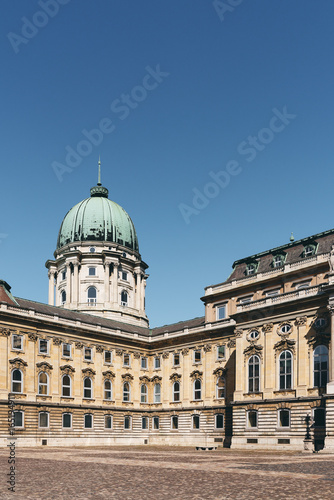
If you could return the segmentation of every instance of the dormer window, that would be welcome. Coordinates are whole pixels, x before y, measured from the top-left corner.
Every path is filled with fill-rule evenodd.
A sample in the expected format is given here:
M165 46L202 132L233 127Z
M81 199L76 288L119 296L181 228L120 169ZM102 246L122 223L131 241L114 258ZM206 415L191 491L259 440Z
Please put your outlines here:
M246 275L249 276L255 274L257 271L258 263L256 262L251 262L246 265Z
M285 256L281 254L278 254L273 257L273 267L276 268L280 267L284 265L285 257Z
M303 257L306 258L310 257L316 254L316 245L314 244L309 244L304 247Z

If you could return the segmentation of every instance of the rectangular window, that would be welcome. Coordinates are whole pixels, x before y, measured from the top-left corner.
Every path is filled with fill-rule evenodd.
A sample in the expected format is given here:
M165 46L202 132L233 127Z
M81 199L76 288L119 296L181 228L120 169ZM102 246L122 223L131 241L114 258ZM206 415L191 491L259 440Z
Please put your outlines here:
M62 416L62 427L65 428L71 428L72 426L72 414L68 413L64 413Z
M92 428L93 426L93 418L92 414L85 414L84 417L84 428Z
M279 289L275 289L277 290L271 290L266 292L266 297L269 297L278 296L280 293Z
M148 418L146 417L142 417L142 430L144 430L148 429Z
M15 350L22 350L23 348L23 337L20 335L13 335L12 338L12 349Z
M160 356L156 356L155 358L154 356L154 369L160 369L161 365Z
M217 320L221 320L226 319L227 313L226 315L227 309L226 304L221 305L217 306L216 307L216 318Z
M131 429L131 417L129 416L125 416L124 419L124 429Z
M49 341L44 339L39 339L39 354L48 354L49 348Z
M123 356L123 366L126 367L130 367L130 355L126 353L124 353Z
M177 430L178 428L178 416L172 416L171 419L171 426L172 430Z
M159 417L153 417L153 421L152 424L153 430L159 430Z
M200 428L200 416L198 415L193 415L192 418L192 429L197 430Z
M23 428L24 426L24 412L22 411L14 411L14 424L15 428Z
M104 362L107 364L111 364L112 362L112 352L108 351L104 351Z
M141 369L145 369L146 371L147 367L147 358L145 357L141 357Z
M112 423L113 425L112 417L111 415L105 415L105 429L112 429Z
M94 267L89 267L89 276L95 276L96 274L96 268Z
M71 344L63 343L62 346L62 356L65 357L70 358L71 356Z
M180 364L180 355L179 353L175 353L173 356L173 365L175 366L179 366Z
M123 271L122 271L122 280L128 281L127 280L128 277L127 272Z
M194 353L194 363L201 363L201 351L199 350L195 350Z
M281 427L290 427L290 410L288 409L281 409L280 411L279 409L278 420L278 426Z
M61 273L61 280L65 280L66 278L66 270L63 270Z
M247 427L256 428L258 425L258 418L257 411L255 410L251 410L247 412Z
M224 425L224 415L222 414L216 414L215 417L215 428L218 429L223 429Z
M239 299L239 303L242 304L250 303L252 300L252 296L246 296L248 297L243 297Z
M85 346L84 351L84 360L87 361L91 361L92 359L92 349L90 348L86 348Z
M221 345L223 346L218 346L217 349L217 359L225 359L225 345Z
M39 415L39 427L42 428L48 428L49 426L49 413L45 412L40 412Z

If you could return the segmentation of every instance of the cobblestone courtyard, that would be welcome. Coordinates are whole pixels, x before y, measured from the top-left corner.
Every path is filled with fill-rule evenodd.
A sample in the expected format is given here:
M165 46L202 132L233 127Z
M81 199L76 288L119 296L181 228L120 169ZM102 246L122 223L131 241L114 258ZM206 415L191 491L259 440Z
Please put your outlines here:
M304 455L297 453L287 453L236 451L223 449L215 451L196 451L191 448L132 447L115 447L111 448L77 448L71 449L49 448L22 448L16 450L17 470L15 493L8 491L6 482L9 476L8 450L0 449L0 468L1 472L0 495L1 500L17 498L22 499L95 499L146 500L173 499L191 500L210 499L334 499L334 456L322 454Z

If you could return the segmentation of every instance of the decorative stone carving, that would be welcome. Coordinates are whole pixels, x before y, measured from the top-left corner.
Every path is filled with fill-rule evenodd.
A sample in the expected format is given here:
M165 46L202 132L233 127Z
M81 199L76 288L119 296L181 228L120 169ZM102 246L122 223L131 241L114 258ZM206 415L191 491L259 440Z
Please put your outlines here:
M106 370L108 371L102 372L102 374L105 379L112 380L114 377L115 379L115 374L110 370Z
M187 348L183 348L185 349L181 349L183 350L181 351L183 356L185 356L189 354L189 349Z
M228 371L224 368L221 367L217 368L213 371L213 375L217 377L224 377L226 375L226 371Z
M193 380L197 379L201 379L203 375L203 372L202 372L198 370L194 370L190 375L190 378L194 379Z
M41 362L36 364L36 368L37 372L45 372L49 374L49 376L52 370L53 370L53 366L50 364L44 361Z
M164 359L168 359L169 355L169 352L163 352L162 355L163 360Z
M227 347L231 349L236 347L236 343L235 339L232 339L228 341L227 346Z
M273 329L273 323L268 323L264 324L262 328L265 333L268 333L272 331Z
M243 351L245 356L247 356L258 355L262 360L262 356L263 346L252 343L250 346L249 346Z
M327 305L327 310L329 311L330 315L333 315L334 313L334 306L332 305Z
M122 356L125 351L121 349L116 349L116 351L115 351L117 356Z
M25 367L29 366L28 365L28 363L20 358L16 357L18 358L16 358L9 360L9 362L12 366L13 369L17 368L18 369L22 369L20 370L25 371Z
M99 353L103 353L104 349L105 351L105 346L101 345L97 344L99 345L96 345L96 352Z
M63 365L60 368L60 372L61 370L62 374L68 374L66 375L73 374L75 372L75 368L74 368L70 365Z
M237 329L234 331L236 338L242 337L243 333L243 330L241 329Z
M307 322L307 316L302 316L304 317L297 317L295 321L295 324L298 326L302 326L306 324Z
M205 344L203 349L204 349L205 352L210 352L212 349L212 345L210 344Z
M93 378L96 374L96 373L93 369L89 368L84 368L83 370L82 368L82 373L83 377L89 377Z
M291 403L287 402L281 402L277 404L276 408L279 409L291 409L292 406Z
M11 332L11 330L6 328L1 328L0 331L1 336L5 336L6 337L10 336Z
M62 339L58 338L59 337L54 337L53 339L53 343L54 345L58 345L58 346L62 344Z
M169 379L173 382L179 381L180 380L182 376L181 374L177 374L175 371L172 375L170 375Z
M146 383L150 383L150 378L148 376L144 375L144 376L139 377L139 380L142 382L148 384Z
M287 350L291 350L294 354L295 352L295 345L296 341L291 339L288 339L284 338L276 343L274 346L274 350L276 351L276 354L281 352L282 351Z
M129 373L125 373L127 374L122 374L122 379L126 382L130 382L135 378Z
M81 342L77 342L76 341L75 346L77 349L82 349L84 346L85 345Z
M32 341L36 342L38 338L38 335L36 333L30 332L29 334L28 332L28 337L30 341Z
M317 332L316 335L312 335L307 341L307 342L313 349L318 345L324 345L328 347L331 339L331 335L328 333L321 332Z
M248 411L251 410L258 410L258 405L254 404L248 404L246 408Z
M279 324L276 331L279 336L284 339L288 337L292 332L293 331L293 327L289 321L286 321ZM284 327L289 328L289 331L286 332L282 331L282 327L283 329Z
M332 245L331 248L329 259L328 258L329 263L330 273L333 274L334 272L334 245Z
M136 352L134 352L134 358L136 359L140 359L141 355L140 353Z
M152 377L151 380L152 383L159 383L162 379L163 378L157 375L156 375Z

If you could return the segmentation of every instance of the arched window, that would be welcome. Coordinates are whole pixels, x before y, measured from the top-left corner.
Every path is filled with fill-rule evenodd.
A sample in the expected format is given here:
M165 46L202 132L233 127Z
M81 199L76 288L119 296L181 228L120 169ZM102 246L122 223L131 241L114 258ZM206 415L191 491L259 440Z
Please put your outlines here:
M66 292L64 289L61 293L61 303L63 306L66 302Z
M314 387L325 387L328 381L328 351L327 347L323 345L320 345L315 348L314 353Z
M216 397L217 399L221 399L225 397L225 378L221 376L219 377L218 378L216 384Z
M176 381L173 385L173 402L180 401L180 383Z
M22 383L23 379L22 372L18 369L14 369L12 372L12 388L11 392L16 393L22 393Z
M88 299L88 303L92 304L96 304L96 302L97 292L95 287L89 287L88 290L87 295Z
M141 387L141 403L147 403L148 401L148 392L146 384L142 384Z
M123 401L125 402L129 402L130 400L130 386L128 382L125 382L123 385Z
M194 400L201 400L201 381L200 379L196 379L194 382Z
M62 396L65 397L70 397L71 395L71 377L68 375L64 375L62 379Z
M248 367L248 392L251 393L255 393L260 391L260 360L258 356L254 355L249 358Z
M126 291L122 291L121 294L121 305L122 305L126 306L128 303L128 293Z
M105 380L104 385L104 399L107 400L112 400L112 382L109 380Z
M42 428L48 428L49 426L49 413L47 412L40 412L39 415L39 427Z
M38 378L38 394L41 395L48 395L48 374L45 372L40 372Z
M160 403L161 401L161 385L158 383L154 385L154 403Z
M83 397L88 399L92 399L92 380L88 377L87 376L84 380L84 395Z
M292 356L291 352L286 350L281 353L279 357L279 389L281 390L292 389Z

